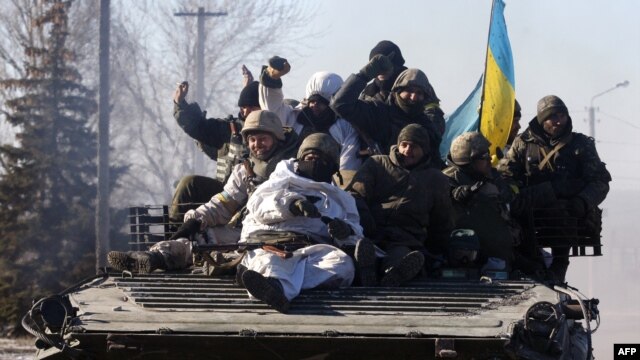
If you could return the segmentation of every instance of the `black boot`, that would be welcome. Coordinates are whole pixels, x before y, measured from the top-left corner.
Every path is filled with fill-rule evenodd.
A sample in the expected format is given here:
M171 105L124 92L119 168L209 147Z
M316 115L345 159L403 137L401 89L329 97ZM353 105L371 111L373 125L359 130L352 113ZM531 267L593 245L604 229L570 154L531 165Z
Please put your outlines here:
M397 287L417 276L423 268L425 260L424 255L418 251L412 251L401 259L400 263L387 270L380 282L380 286L391 287Z
M257 272L252 270L245 270L242 274L242 282L249 293L256 298L264 302L279 312L284 313L288 311L290 303L284 294L283 288L279 280L272 278L268 278Z
M108 262L116 271L127 271L136 272L142 274L146 274L158 269L166 269L166 266L163 255L159 252L155 251L148 251L144 252L140 251L132 251L126 252L112 251L108 253Z
M372 287L377 285L376 257L375 252L375 248L372 242L367 239L360 239L356 244L354 255L356 271L361 286L366 287Z

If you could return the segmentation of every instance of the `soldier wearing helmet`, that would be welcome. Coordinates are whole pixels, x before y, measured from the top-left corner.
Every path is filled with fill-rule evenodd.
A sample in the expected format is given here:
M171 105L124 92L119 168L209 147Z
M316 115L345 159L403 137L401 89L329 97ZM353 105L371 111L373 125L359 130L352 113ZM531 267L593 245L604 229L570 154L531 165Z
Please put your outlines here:
M493 264L491 270L507 272L517 270L530 275L537 275L544 270L542 265L522 255L518 246L522 240L521 228L513 215L518 216L531 207L545 206L555 199L552 188L544 185L533 187L516 194L508 183L502 179L497 171L491 167L489 152L490 143L480 132L466 132L454 139L447 157L449 165L443 172L449 179L451 196L455 211L455 227L459 229L470 229L474 231L480 242L479 256L476 263L479 268L487 264ZM493 268L500 263L502 268Z
M247 203L247 215L244 221L240 242L266 241L271 238L304 237L309 244L294 251L286 258L263 249L247 251L238 270L243 284L251 296L261 300L280 312L287 312L290 301L298 295L302 289L310 289L316 287L348 287L354 279L356 265L366 269L372 268L375 260L373 256L373 245L364 240L368 247L369 257L363 258L356 251L356 264L341 248L351 246L363 251L363 236L354 199L346 192L331 183L332 175L338 171L340 147L332 137L323 133L315 133L308 136L302 143L295 159L281 161L268 180L259 187ZM362 265L361 260L369 261Z
M110 252L108 258L111 265L118 270L127 270L145 273L158 269L182 269L191 265L192 260L191 245L188 238L193 234L206 230L209 238L216 243L235 243L239 240L240 228L227 225L234 215L246 204L249 197L256 187L267 179L279 161L295 156L298 144L297 135L290 129L283 129L277 115L264 109L251 112L247 117L241 134L249 150L249 157L242 163L235 165L231 174L222 191L210 198L208 202L195 209L187 211L184 217L184 223L171 240L159 242L146 252Z
M537 116L530 121L527 129L515 139L511 148L498 167L503 177L521 190L543 184L551 184L555 197L559 200L545 209L547 213L545 217L572 217L583 223L590 236L599 238L601 218L598 206L605 198L609 190L610 175L597 153L594 139L573 131L571 118L566 105L560 98L554 95L548 95L539 100L537 106ZM553 248L553 262L549 269L558 281L564 281L569 262L568 258L569 248Z
M190 86L186 81L178 84L174 94L174 118L185 133L195 140L199 148L212 159L216 161L216 169L215 178L198 175L188 175L181 178L176 187L169 213L170 222L181 223L185 212L196 207L198 203L203 203L222 190L231 173L233 166L241 162L243 157L248 152L240 139L238 132L247 117L252 111L260 110L258 95L258 81L253 81L250 73L243 65L243 70L247 75L244 82L244 86L240 93L237 104L240 109L236 119L230 115L226 119L220 118L206 118L206 111L202 111L198 103L187 103L186 98Z
M436 265L436 259L446 251L448 238L453 226L451 201L448 195L448 183L446 178L439 170L432 167L429 161L432 156L428 130L418 124L410 124L403 128L397 137L397 145L392 146L389 155L375 155L369 158L355 175L348 189L356 200L365 232L387 255L381 262L381 284L385 286L397 286L419 274L426 263L426 270L432 270Z

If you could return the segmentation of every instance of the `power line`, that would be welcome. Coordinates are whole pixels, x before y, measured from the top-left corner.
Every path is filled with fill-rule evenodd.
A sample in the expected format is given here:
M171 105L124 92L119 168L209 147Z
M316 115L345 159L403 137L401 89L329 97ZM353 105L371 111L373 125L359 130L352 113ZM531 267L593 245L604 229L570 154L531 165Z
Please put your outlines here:
M623 145L640 146L640 144L638 143L619 142L615 141L600 140L596 140L596 143L610 144L619 145Z
M636 129L640 129L640 126L637 125L633 123L623 119L616 116L612 115L600 110L600 114L601 113L615 120L617 120L627 125Z

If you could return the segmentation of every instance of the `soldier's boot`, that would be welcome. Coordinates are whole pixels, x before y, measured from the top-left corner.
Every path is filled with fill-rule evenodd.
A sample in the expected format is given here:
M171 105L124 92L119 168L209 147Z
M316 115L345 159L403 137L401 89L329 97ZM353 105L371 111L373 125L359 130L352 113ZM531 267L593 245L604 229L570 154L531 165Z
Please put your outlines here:
M386 271L380 282L380 285L386 287L397 287L417 276L421 271L424 265L425 259L423 254L418 251L412 251L403 257L399 264L392 267Z
M239 287L244 288L245 288L245 286L242 279L242 275L243 275L246 270L247 272L247 267L239 263L236 269L235 282Z
M146 274L158 269L166 269L166 264L163 256L160 252L154 251L130 251L128 252L112 251L108 253L108 262L116 271L127 271L136 272L142 274Z
M356 244L354 254L356 273L360 281L360 285L364 287L369 287L376 286L377 282L376 259L375 248L372 242L367 239L360 239Z
M278 279L265 277L261 274L252 270L245 270L242 275L242 282L249 293L256 298L262 301L279 312L284 313L288 311L290 304L284 293L283 287Z

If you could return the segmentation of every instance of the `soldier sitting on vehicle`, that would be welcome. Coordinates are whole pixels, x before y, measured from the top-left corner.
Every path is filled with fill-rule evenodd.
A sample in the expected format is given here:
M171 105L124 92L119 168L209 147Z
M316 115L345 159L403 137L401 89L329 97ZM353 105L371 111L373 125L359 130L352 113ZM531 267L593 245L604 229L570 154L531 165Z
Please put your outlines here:
M430 152L429 131L419 124L410 124L402 129L397 138L397 145L392 146L389 155L375 155L369 158L355 175L348 189L356 199L365 235L388 254L381 262L382 277L380 282L381 286L398 286L420 274L427 256L427 270L431 270L444 255L447 248L447 242L453 226L452 206L447 178L438 170L429 165Z
M259 96L262 109L275 112L283 122L283 126L293 128L298 134L301 142L310 134L320 132L329 134L341 146L340 155L340 170L357 170L361 165L362 161L359 157L360 144L357 132L353 128L350 123L343 119L339 118L329 106L331 98L344 82L338 74L327 72L317 72L312 75L307 82L305 96L301 106L293 107L285 103L282 88L282 77L290 71L290 65L286 59L278 57L274 57L269 60L269 66L264 66L260 77Z
M189 238L193 234L206 229L209 239L214 243L229 244L236 243L240 237L240 228L227 225L234 215L241 210L256 187L267 179L280 160L292 158L296 153L298 142L296 133L289 129L284 129L277 115L269 111L259 110L250 113L247 117L241 133L249 149L249 158L242 163L234 166L231 176L224 186L224 190L210 198L209 202L187 212L184 216L184 223L173 237L175 240L162 241L156 244L147 251L135 251L125 252L113 251L108 254L108 262L118 271L126 270L147 273L157 269L184 269L192 264L192 250Z
M188 93L189 87L187 81L179 84L174 94L174 116L178 124L189 136L197 141L199 147L212 159L217 161L215 179L198 175L189 175L182 178L177 185L172 201L169 214L170 221L174 223L181 223L184 215L188 210L196 208L199 204L207 202L212 196L222 191L225 183L231 174L232 168L243 160L243 154L247 154L247 150L243 143L239 132L246 118L252 111L260 110L258 95L258 81L250 81L252 77L249 71L243 65L243 71L245 75L245 85L240 94L238 101L239 112L237 118L218 119L214 118L206 118L206 112L202 111L197 103L187 103L185 99Z
M251 296L263 301L280 312L287 312L290 301L303 290L318 287L328 288L349 286L354 279L355 269L352 259L339 248L350 245L356 247L355 258L361 273L374 271L375 257L373 245L367 240L361 240L363 236L354 199L346 192L331 183L333 174L338 171L339 155L339 146L328 134L316 133L308 136L302 143L296 158L280 162L268 180L259 186L247 203L247 215L243 223L240 243L265 240L270 237L294 241L302 238L308 241L308 245L284 255L280 252L265 248L247 251L238 269L238 277Z
M545 208L546 216L552 218L571 217L583 222L592 235L599 238L601 215L598 205L604 200L609 190L610 175L597 153L594 139L572 131L572 121L565 103L557 96L549 95L539 100L537 106L537 116L530 121L527 129L516 138L511 148L498 168L503 177L521 189L548 182L553 188L558 201ZM569 247L552 247L553 261L550 268L558 281L563 283L569 263ZM576 235L566 233L567 229L561 227L555 235L559 236Z
M516 195L510 187L491 166L489 149L490 143L480 132L468 132L462 134L453 140L448 157L449 167L442 171L449 179L451 194L455 211L455 228L460 229L471 229L480 242L477 267L509 274L514 268L530 275L539 275L544 269L541 263L531 261L521 256L515 247L521 242L521 228L511 213L520 214L527 208L544 206L556 200L552 187L542 185L528 188Z

